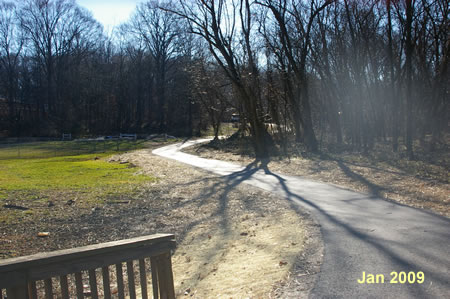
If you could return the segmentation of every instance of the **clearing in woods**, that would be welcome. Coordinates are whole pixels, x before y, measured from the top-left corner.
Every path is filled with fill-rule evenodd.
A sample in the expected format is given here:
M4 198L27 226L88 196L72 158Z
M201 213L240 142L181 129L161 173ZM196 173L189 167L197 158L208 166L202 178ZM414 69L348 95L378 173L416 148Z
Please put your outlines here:
M79 246L155 233L175 233L178 244L173 260L176 295L187 295L197 298L216 296L239 297L263 297L282 296L296 287L299 296L307 293L312 286L319 267L322 254L318 228L308 215L299 210L292 209L289 203L269 193L250 186L241 186L239 181L233 181L152 155L150 150L168 144L161 141L141 143L145 149L119 153L111 151L92 153L48 155L44 158L37 158L35 154L27 158L1 159L0 198L0 257L4 258ZM37 233L43 231L51 233L47 238L38 238Z

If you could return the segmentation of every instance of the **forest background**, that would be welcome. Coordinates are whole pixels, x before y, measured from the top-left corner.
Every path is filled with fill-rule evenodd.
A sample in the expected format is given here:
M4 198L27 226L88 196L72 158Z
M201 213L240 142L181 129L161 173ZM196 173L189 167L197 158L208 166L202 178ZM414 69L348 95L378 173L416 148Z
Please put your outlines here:
M75 136L91 136L124 132L144 134L165 133L180 136L194 136L212 124L216 137L221 123L239 114L239 133L250 135L256 157L270 156L273 148L283 151L292 140L314 153L325 146L332 148L348 147L360 151L370 151L378 143L389 144L394 152L404 152L407 157L414 158L415 146L430 152L447 147L449 104L449 6L446 0L370 0L366 1L294 0L226 0L150 1L139 4L127 23L122 24L110 35L106 35L91 13L71 0L0 1L0 136L5 137L36 136L59 137L61 133L71 133Z

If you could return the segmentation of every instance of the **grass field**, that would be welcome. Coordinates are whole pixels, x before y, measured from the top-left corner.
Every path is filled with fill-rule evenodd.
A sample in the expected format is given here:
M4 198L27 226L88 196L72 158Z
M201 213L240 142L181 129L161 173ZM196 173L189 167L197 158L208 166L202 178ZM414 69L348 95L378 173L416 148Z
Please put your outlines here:
M45 207L66 203L70 200L78 200L78 204L88 208L93 207L109 199L117 197L124 193L131 193L143 183L157 180L149 175L137 174L133 164L127 163L122 164L107 161L110 156L130 149L141 148L146 145L141 142L137 143L133 141L121 141L119 142L106 142L101 144L65 142L38 142L7 146L1 146L0 151L0 203L2 208L0 212L0 222L9 223L24 217L38 217L42 213L47 213ZM21 155L17 155L19 146Z
M59 156L68 156L88 154L120 151L121 152L142 148L146 142L142 141L122 140L81 140L79 141L55 141L39 142L17 143L0 143L0 160L10 159L43 158Z

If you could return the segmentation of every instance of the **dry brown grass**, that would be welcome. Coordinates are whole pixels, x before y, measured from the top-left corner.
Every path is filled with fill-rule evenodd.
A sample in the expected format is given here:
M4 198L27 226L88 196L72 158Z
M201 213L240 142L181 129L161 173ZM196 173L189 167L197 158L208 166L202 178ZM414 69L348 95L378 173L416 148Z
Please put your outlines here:
M402 204L433 211L441 215L450 217L450 192L449 177L450 154L446 149L426 155L419 152L415 161L409 161L400 154L393 154L388 147L379 145L371 153L364 155L359 153L347 151L340 153L325 152L317 155L307 154L298 150L290 152L289 158L278 156L270 160L268 164L270 170L278 173L301 176L323 182L335 184L355 191L373 194L377 196L398 202ZM185 151L207 158L230 161L244 165L251 164L254 160L248 143L240 142L226 142L212 146L198 145Z
M48 212L37 222L26 222L11 224L0 224L0 253L3 258L73 247L155 233L175 233L178 244L173 259L176 294L180 296L199 298L267 298L275 296L283 297L285 291L280 286L289 285L292 290L293 279L303 284L300 288L305 295L312 285L321 257L318 229L308 216L292 209L288 202L256 188L241 185L241 181L234 181L201 171L188 166L152 155L150 150L163 144L155 142L150 148L114 156L111 161L135 165L137 173L149 174L159 179L154 182L143 184L127 197L105 199L104 203L93 210L89 207L77 204L81 198L68 208L63 203L73 195L68 193L64 201L48 208ZM309 264L305 249L316 255L313 267ZM38 231L49 231L51 236L45 238L37 238Z
M171 199L180 203L171 210L163 225L169 226L175 223L183 223L184 231L177 234L178 245L173 261L176 291L178 296L186 294L194 298L267 298L273 293L275 284L286 279L304 248L308 246L307 241L313 234L312 221L305 216L301 217L290 207L289 203L254 187L242 186L240 181L231 180L197 170L179 163L149 155L147 151L138 151L128 155L123 155L119 158L140 166L143 172L148 172L161 178L160 186L165 186Z

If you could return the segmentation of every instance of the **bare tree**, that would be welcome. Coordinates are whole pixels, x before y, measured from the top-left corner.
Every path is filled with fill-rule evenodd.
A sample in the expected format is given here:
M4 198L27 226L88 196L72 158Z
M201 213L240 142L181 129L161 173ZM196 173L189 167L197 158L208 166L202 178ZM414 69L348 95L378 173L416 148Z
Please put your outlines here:
M181 33L181 25L177 17L173 14L166 11L173 8L173 4L169 1L164 2L156 1L150 1L139 4L130 22L122 28L123 31L134 34L137 39L141 39L144 44L146 49L152 57L156 94L157 109L159 117L159 128L160 132L167 132L167 110L168 106L167 95L167 76L172 65L171 62L178 51L178 38Z
M229 1L221 0L196 0L189 3L180 0L180 8L169 11L183 18L189 22L190 32L202 37L207 43L211 54L230 80L244 107L249 124L256 156L262 158L269 156L269 147L272 143L272 139L267 132L263 122L263 112L261 108L261 99L260 78L256 52L253 41L254 30L253 25L253 14L254 4L248 0Z
M24 43L24 38L19 29L16 16L16 7L14 3L10 2L0 2L0 82L3 82L0 86L0 95L5 96L8 103L9 117L9 126L15 127L15 123L20 120L20 116L16 110L16 106L19 86L19 71L20 55L21 55Z
M421 89L416 91L420 97L419 105L418 109L424 114L419 115L421 123L420 138L423 144L426 132L432 133L432 140L431 149L434 149L441 138L441 134L442 128L446 126L446 119L448 119L448 101L449 83L448 61L450 57L450 44L448 34L448 16L450 12L450 6L441 0L422 0L416 4L417 20L413 30L417 33L415 51L413 58L416 62L417 66L417 77L416 81L420 82Z
M414 8L413 5L412 0L405 0L406 4L406 16L405 33L406 37L405 54L406 96L406 137L406 144L408 156L411 160L414 157L412 140L413 138L413 133L412 106L413 102L412 95L412 58L414 46L412 40L412 28Z
M208 123L212 123L217 136L225 108L233 105L241 114L242 127L249 128L256 155L266 157L274 141L286 151L288 137L294 130L297 141L303 142L311 152L318 149L317 132L331 142L351 145L354 150L370 151L375 143L392 137L392 151L402 151L405 143L408 156L414 157L413 146L418 137L423 147L431 136L433 145L439 146L447 129L450 43L448 39L448 0L361 1L297 0L231 0L149 1L139 5L130 21L121 27L121 34L109 41L102 33L102 29L89 12L77 6L74 0L25 0L9 2L2 1L0 7L0 94L6 98L9 106L2 115L2 123L8 124L10 134L17 134L19 125L39 135L35 128L41 126L41 133L55 134L60 130L73 130L89 134L130 130L139 132L154 131L188 134ZM268 121L277 125L272 137L267 131ZM195 45L200 39L204 52L199 56Z
M91 36L100 33L100 26L87 11L77 6L73 0L25 0L20 9L20 20L22 29L29 39L34 50L36 60L42 69L45 75L45 85L46 95L43 100L39 100L39 109L42 109L51 115L56 116L63 110L64 105L61 98L61 94L64 90L64 86L60 82L63 71L67 68L67 58L69 53L72 54L77 50L79 54L91 48L92 43L99 38ZM64 116L58 120L63 121Z
M396 79L395 68L393 42L393 36L392 13L392 4L391 0L387 0L386 4L387 8L387 34L388 38L387 53L388 60L389 80L389 84L391 100L393 102L392 109L392 147L394 152L398 152L399 121L399 111L400 103L396 95L397 94L395 84Z
M331 36L330 32L332 27L333 17L333 9L324 9L317 18L317 24L313 38L311 52L312 60L312 64L317 75L320 79L321 86L323 86L322 93L323 102L321 106L328 119L330 129L336 137L337 144L342 144L343 138L341 120L341 112L339 107L342 102L342 93L338 86L336 73L332 70L333 60L333 52L330 53L330 44L333 42L330 37Z
M304 1L270 0L264 1L257 1L258 4L268 8L272 13L278 25L279 38L278 40L292 70L295 76L296 92L292 92L291 104L293 109L293 117L295 125L297 141L302 141L303 137L307 148L311 151L317 151L318 147L316 138L313 127L309 94L308 87L308 78L306 72L307 60L311 44L311 33L315 18L324 9L334 1L326 1L320 4L313 0L306 7Z
M231 85L217 65L207 62L206 57L197 58L192 64L190 70L190 72L192 81L191 86L194 97L199 101L208 116L214 132L214 140L218 140L221 124L224 120L225 111L232 106L229 102L226 95L230 94Z

